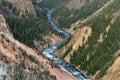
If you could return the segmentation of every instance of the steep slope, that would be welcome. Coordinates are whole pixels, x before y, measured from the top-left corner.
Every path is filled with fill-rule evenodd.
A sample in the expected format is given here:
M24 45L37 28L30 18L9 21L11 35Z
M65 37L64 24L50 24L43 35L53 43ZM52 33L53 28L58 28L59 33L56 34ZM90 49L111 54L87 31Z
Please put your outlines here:
M2 9L0 9L0 13L7 15L7 16L12 15L12 19L7 17L8 24L10 25L11 30L13 33L15 38L31 47L40 52L45 48L51 45L55 44L61 40L62 36L56 32L54 30L47 21L44 10L46 8L50 8L53 14L54 20L56 20L62 28L70 28L67 30L68 29L64 29L68 31L73 34L68 44L59 50L58 50L56 55L62 58L67 61L92 79L95 80L107 80L105 79L114 80L119 80L119 72L120 74L119 65L119 60L120 52L119 54L120 46L120 35L119 37L120 29L119 27L120 23L120 0L66 0L44 0L40 1L40 5L37 7L41 6L40 11L43 11L43 15L36 19L31 17L23 18L25 17L14 18L13 16L15 16L17 12L12 11L7 7L3 7L3 5L2 4ZM50 75L50 74L55 75L58 80L75 80L77 79L72 76L68 75L64 72L58 68L51 68L51 62L43 58L30 48L14 39L8 29L7 31L8 27L5 23L4 25L5 19L1 18L0 18L1 24L0 22L0 26L7 26L5 27L0 27L1 32L0 41L1 42L0 49L0 55L1 53L0 58L2 60L1 64L7 65L8 64L4 62L6 61L10 61L9 63L13 62L13 64L16 64L15 67L23 65L23 61L25 61L24 66L26 67L24 70L24 67L20 69L21 71L27 75L28 73L24 72L26 68L32 71L36 71L35 66L47 66L47 70L42 67L40 68L39 72L41 72L41 69L42 68L43 68L43 73L42 79L44 76L50 76L46 79L50 78L51 79L55 79L55 77ZM14 4L15 9L22 14L27 10L29 13L29 11L33 12L34 15L34 10L32 5L29 10L28 6L24 6L21 8L22 4L23 6L24 1L20 0L21 4L17 6L11 1L13 0L9 0L9 2L6 6L13 4ZM23 57L20 58L15 54L17 53ZM48 70L51 71L49 72L51 73L46 75L46 72L49 73ZM0 66L0 71L2 71L3 67L1 68ZM10 14L6 14L6 11L8 11L7 13L11 13ZM19 4L17 0L15 2ZM9 64L7 67L11 67ZM35 73L36 76L39 73ZM34 76L34 75L32 77L33 80ZM30 5L32 4L30 1ZM5 69L7 71L6 66ZM1 17L3 17L2 14ZM39 0L38 3L39 5ZM28 64L31 63L33 64ZM2 73L5 74L7 73ZM45 74L44 73L45 70Z
M7 34L12 37L13 37L12 33L10 32L10 28L8 26L8 24L7 24L5 19L3 15L0 14L0 31L2 31L2 32Z
M89 16L97 10L101 8L104 4L108 2L110 0L70 0L69 2L65 3L65 4L55 8L53 11L53 17L58 21L59 25L63 28L70 28L72 24L73 23L74 23L80 19L82 20L83 19L87 17L88 16Z
M87 26L84 27L80 29L77 29L73 35L73 36L69 42L69 44L68 42L69 46L73 47L71 48L73 49L68 52L67 53L67 49L65 53L67 56L65 58L65 59L68 63L70 60L71 55L73 55L73 52L77 50L78 50L79 47L85 45L88 41L89 35L90 37L92 32L91 27Z
M36 58L35 55L38 56L37 53L28 47L20 43L16 40L13 37L10 31L8 30L9 28L7 24L5 19L4 19L3 15L0 15L0 65L1 63L0 68L0 79L7 79L18 80L22 78L22 79L29 80L34 80L32 79L40 80L38 79L46 80L50 79L51 80L55 80L55 77L50 75L48 69L47 71L47 67L42 67L45 65L43 65L41 60L37 60L42 56L39 56L39 58Z
M98 16L103 10L104 9L106 8L114 2L116 0L110 0L100 8L93 13L89 16L86 16L88 17L82 20L81 19L71 25L71 27L74 26L75 27L76 26L77 28L77 24L79 26L81 24L85 23L89 20L95 17L96 16Z
M95 15L91 15L92 17L88 19L89 18L84 19L86 20L85 23L83 18L83 24L81 19L79 24L77 24L78 22L71 27L76 28L75 33L74 31L73 36L67 46L60 50L58 51L63 51L62 54L64 53L63 58L64 56L64 59L72 64L72 65L81 70L88 75L94 80L98 79L99 80L103 76L102 80L110 79L111 80L119 80L119 76L118 76L120 71L119 70L119 62L118 63L115 61L118 61L119 53L117 53L120 49L120 38L119 34L120 30L119 26L120 24L120 7L118 3L120 2L119 0L111 0L107 3L99 10L97 16L96 14L97 10L95 13ZM91 34L87 37L87 41L85 37L83 38L82 34L85 36L86 34L84 33L88 32L89 34L89 31L85 31L83 30L85 26L89 26L91 30ZM109 77L110 74L114 76ZM109 74L110 70L112 72ZM103 77L104 75L106 77ZM81 42L82 39L82 44ZM114 64L112 63L115 62ZM112 69L115 68L114 70Z
M34 6L31 0L1 0L0 5L1 3L1 12L4 13L6 13L7 16L7 13L11 12L11 16L12 14L16 14L17 16L21 16L25 15L26 16L30 16L31 14L32 17L36 17L36 14ZM7 10L4 10L5 9ZM6 11L7 12L5 12L5 11ZM10 16L10 15L9 14L9 16Z
M1 0L0 3L0 13L4 15L5 16L7 21L14 36L14 38L27 45L31 47L36 49L41 52L42 50L50 45L54 44L60 41L62 37L58 36L60 37L57 36L58 34L51 26L48 22L46 16L46 14L42 14L45 12L41 10L41 8L33 1L32 3L32 0ZM55 36L53 38L49 37L51 36Z
M15 38L16 39L25 44L40 51L42 51L42 50L50 45L60 41L62 37L59 36L58 38L57 35L58 34L51 26L47 21L47 19L43 18L35 18L37 19L33 18L18 18L20 19L16 18L7 18L8 24L10 25L11 31L12 31ZM53 39L52 41L53 38L49 37L52 35L54 35L54 41Z
M2 15L0 17L0 48L0 61L1 59L0 66L0 79L4 79L21 80L19 79L28 80L59 80L63 79L66 80L76 80L76 78L75 77L68 74L64 71L62 70L58 67L52 67L53 63L45 58L46 57L41 56L40 53L37 52L25 45L21 43L17 40L15 40L12 36L11 32L8 30L9 28L6 22L6 21ZM53 34L52 36L54 36ZM53 76L54 75L56 76Z
M120 57L118 57L110 68L108 69L106 75L100 80L108 80L106 79L111 80L119 80L120 78ZM120 54L120 50L119 49L118 54Z

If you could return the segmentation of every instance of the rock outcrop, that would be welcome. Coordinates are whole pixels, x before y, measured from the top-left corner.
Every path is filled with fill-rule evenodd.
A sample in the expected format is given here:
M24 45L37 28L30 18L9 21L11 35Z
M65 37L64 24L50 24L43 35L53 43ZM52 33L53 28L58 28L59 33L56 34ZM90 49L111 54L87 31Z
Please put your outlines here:
M6 33L7 34L12 37L13 37L10 31L10 29L7 23L6 22L6 21L3 15L0 14L0 32Z

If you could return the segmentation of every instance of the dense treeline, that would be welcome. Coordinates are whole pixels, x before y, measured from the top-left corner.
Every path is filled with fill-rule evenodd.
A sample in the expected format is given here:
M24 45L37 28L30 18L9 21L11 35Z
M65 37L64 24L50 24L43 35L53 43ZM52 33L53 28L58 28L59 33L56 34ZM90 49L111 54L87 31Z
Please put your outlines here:
M113 12L114 14L117 10L118 12L120 8L119 4L120 2L120 0L116 0L115 2L103 11L103 13L102 13L98 16L91 20L87 22L88 25L89 23L92 29L92 32L91 37L89 37L87 44L81 47L79 47L77 51L75 51L71 57L70 61L74 66L78 66L80 65L79 69L86 71L87 71L87 74L91 74L94 75L98 70L100 71L98 76L97 77L97 78L101 77L105 74L107 69L111 66L114 61L119 55L115 56L116 50L117 52L120 48L120 35L119 37L120 29L120 19L119 15L113 16ZM102 34L104 31L103 38L103 42L98 42L98 40L100 36L101 32ZM108 25L110 25L111 26L110 31L106 34L105 30ZM116 17L118 17L112 25L111 21L112 19ZM107 35L107 37L104 36ZM87 48L86 46L87 45Z
M45 39L44 41L43 37L46 33L47 35L49 31L53 32L57 32L55 31L54 30L51 26L46 19L41 19L27 18L18 18L20 19L16 18L8 18L7 20L11 29L13 33L14 37L23 43L24 43L30 46L30 47L34 47L33 44L33 40L43 41L44 44Z
M110 0L93 0L95 1L90 2L92 1L88 1L86 5L84 6L79 10L78 9L76 10L72 9L72 10L67 9L69 8L64 7L64 5L59 7L53 11L53 17L57 19L57 20L60 25L60 27L65 28L70 28L70 25L80 19L84 19L85 18L93 13L102 6L108 1Z

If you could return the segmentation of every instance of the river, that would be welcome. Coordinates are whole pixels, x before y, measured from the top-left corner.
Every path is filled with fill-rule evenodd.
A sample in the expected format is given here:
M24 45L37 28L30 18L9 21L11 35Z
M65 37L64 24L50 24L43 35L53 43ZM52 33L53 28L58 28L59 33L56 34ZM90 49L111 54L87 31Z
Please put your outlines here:
M60 42L54 45L43 50L42 54L54 62L62 69L67 72L68 72L74 76L79 80L89 80L91 79L87 78L79 71L74 67L67 62L59 58L54 55L55 51L57 50L59 46L63 44L67 41L68 41L68 40L71 36L68 32L64 31L61 29L60 28L54 20L53 22L53 19L51 17L51 13L48 9L47 11L47 16L48 20L51 24L54 29L58 32L64 35L64 39Z

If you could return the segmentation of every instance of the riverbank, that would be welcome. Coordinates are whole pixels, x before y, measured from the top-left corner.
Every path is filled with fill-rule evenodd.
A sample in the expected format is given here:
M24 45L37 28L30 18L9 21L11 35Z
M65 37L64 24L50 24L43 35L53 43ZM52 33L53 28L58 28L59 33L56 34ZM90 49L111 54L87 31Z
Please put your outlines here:
M60 42L54 45L49 47L49 48L44 49L42 53L43 55L51 60L55 63L62 69L65 69L63 70L67 72L65 73L68 73L72 75L78 79L76 80L91 80L85 77L84 76L83 74L74 67L65 61L55 56L55 52L59 47L60 46L65 44L69 39L71 35L69 35L71 34L67 32L60 29L60 28L57 24L51 17L51 13L48 9L47 12L48 10L47 14L48 20L56 31L59 33L64 35L64 39ZM65 80L64 78L63 80Z

